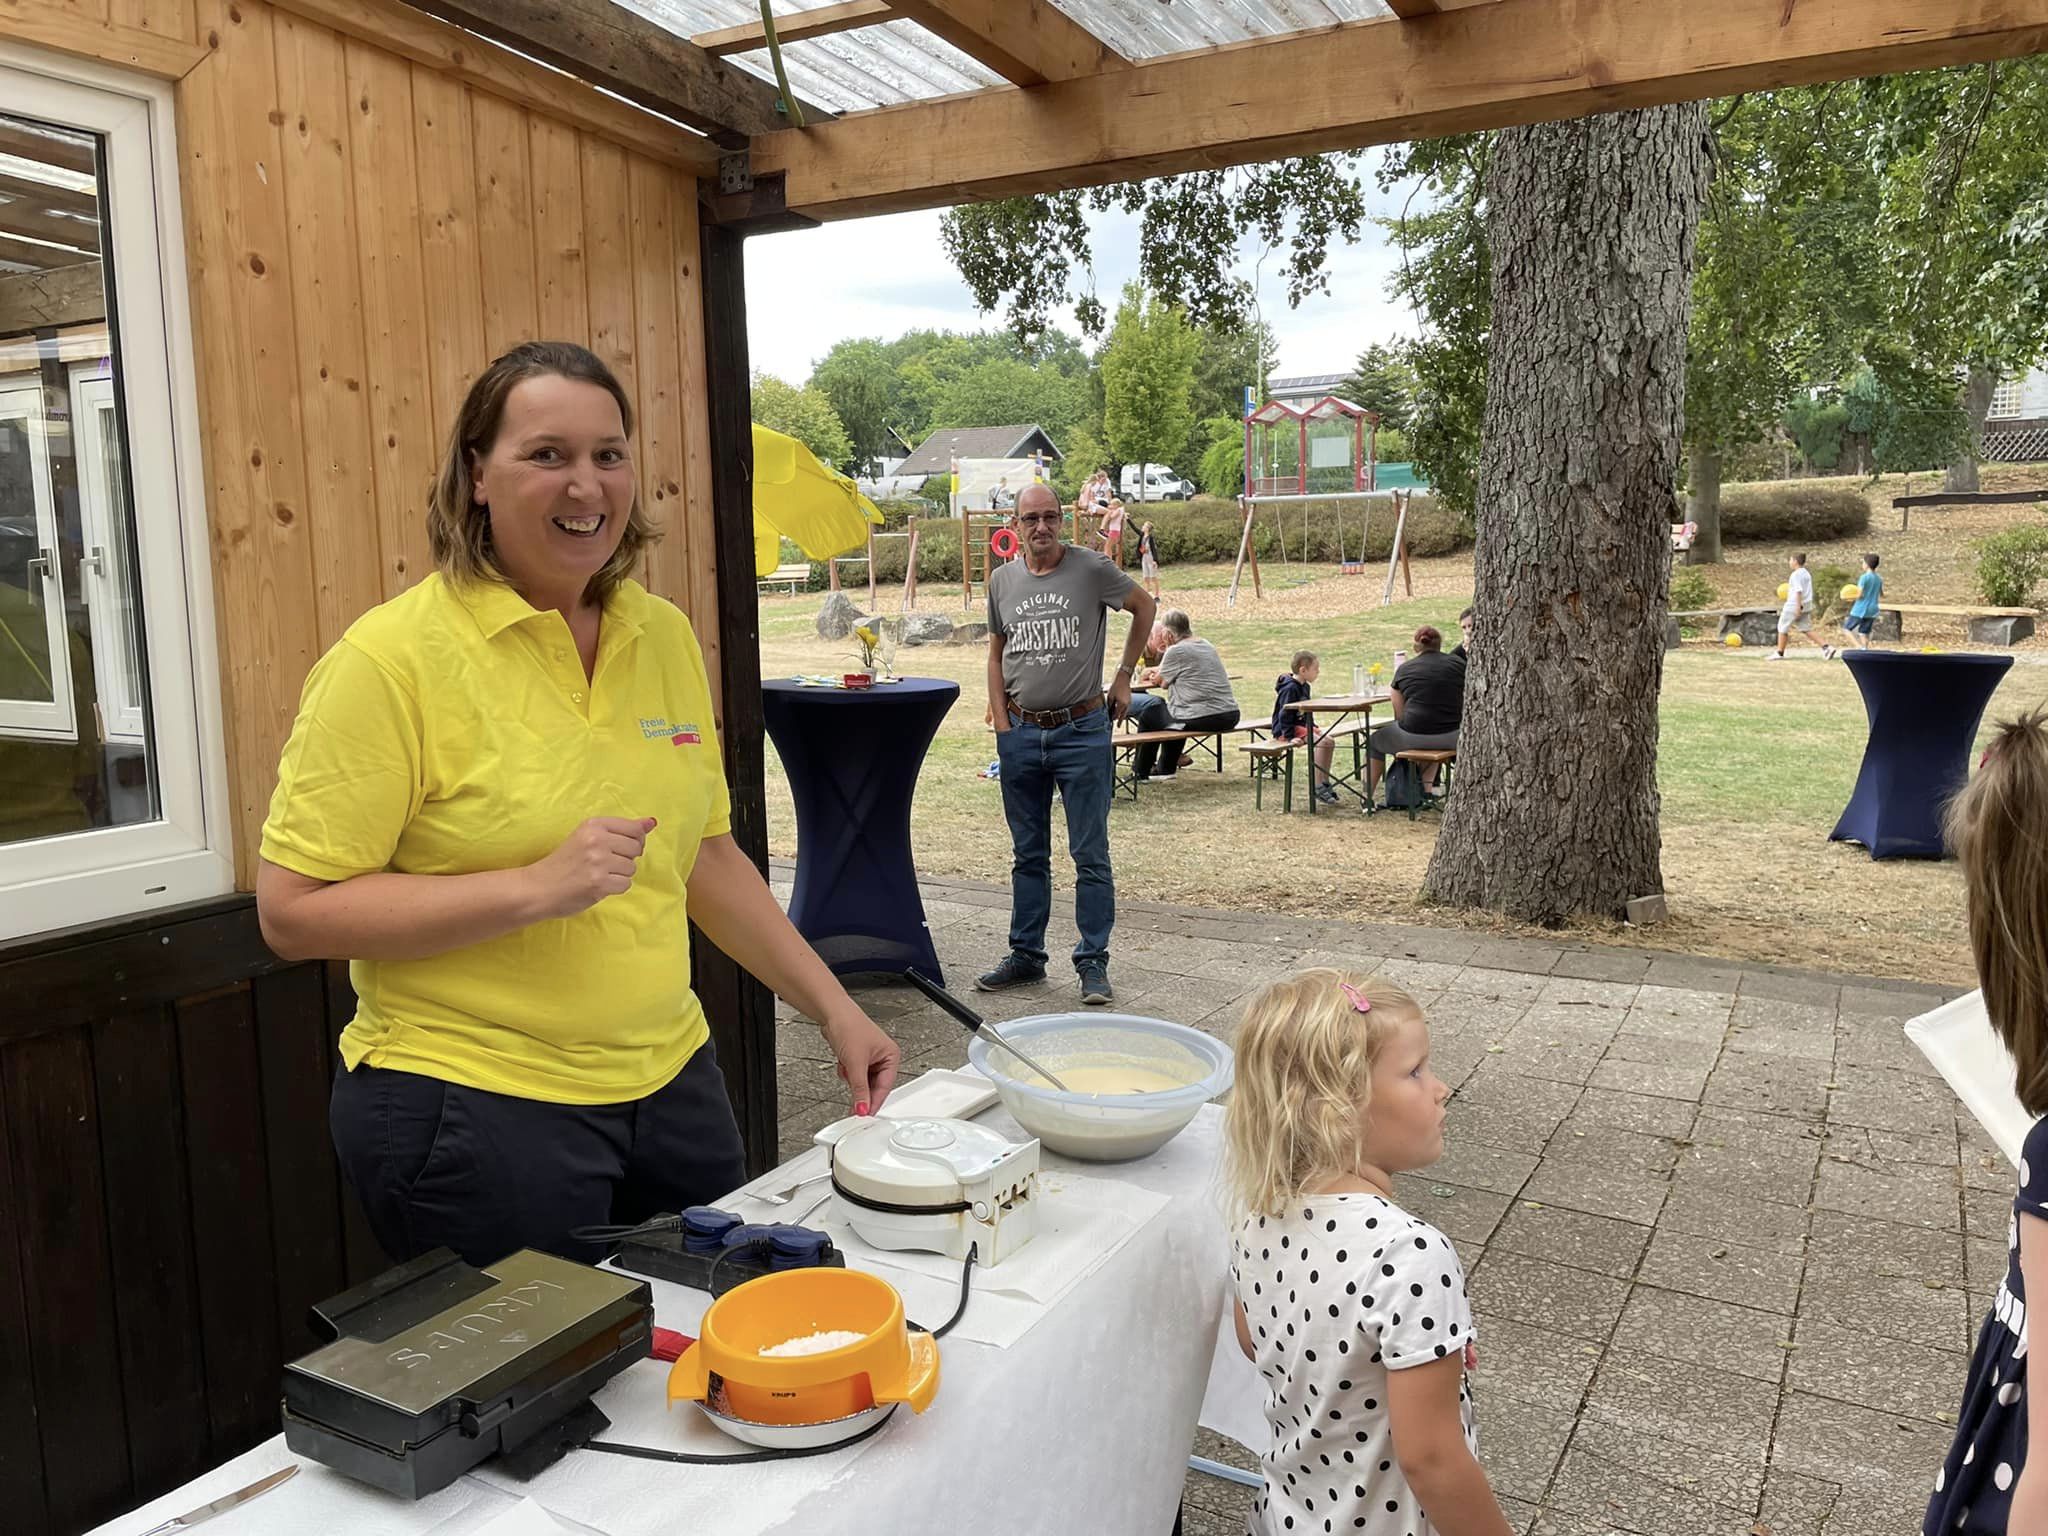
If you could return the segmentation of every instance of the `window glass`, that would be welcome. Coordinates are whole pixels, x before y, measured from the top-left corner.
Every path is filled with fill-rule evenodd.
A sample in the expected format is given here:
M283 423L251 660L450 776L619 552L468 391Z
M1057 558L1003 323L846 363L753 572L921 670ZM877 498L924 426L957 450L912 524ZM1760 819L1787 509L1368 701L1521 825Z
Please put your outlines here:
M107 270L101 140L94 135L0 113L0 845L155 820L159 814L134 525Z

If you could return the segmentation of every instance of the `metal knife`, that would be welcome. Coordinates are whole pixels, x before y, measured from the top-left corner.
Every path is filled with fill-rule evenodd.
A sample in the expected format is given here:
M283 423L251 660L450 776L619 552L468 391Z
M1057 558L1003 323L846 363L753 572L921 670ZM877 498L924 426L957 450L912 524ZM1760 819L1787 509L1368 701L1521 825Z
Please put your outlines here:
M299 1469L296 1463L267 1476L257 1482L142 1532L139 1536L166 1536L170 1533L184 1531L240 1505L278 1486L293 1477Z

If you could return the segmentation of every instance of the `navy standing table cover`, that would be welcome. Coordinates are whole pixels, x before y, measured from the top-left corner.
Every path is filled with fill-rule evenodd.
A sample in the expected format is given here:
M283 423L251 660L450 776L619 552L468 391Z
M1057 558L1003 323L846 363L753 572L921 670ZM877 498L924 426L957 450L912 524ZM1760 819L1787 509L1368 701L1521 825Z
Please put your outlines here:
M910 814L917 773L938 726L959 695L959 684L941 679L907 679L862 690L810 687L786 679L763 682L765 726L783 762L791 787L797 826L797 859L790 918L835 974L901 970L913 966L942 980L919 894L910 841Z
M1971 751L1984 710L2012 662L2010 657L1973 654L1926 654L1855 649L1843 657L1864 698L1869 726L1868 741L1852 798L1830 837L1863 844L1874 858L1946 856L1940 821L1948 801L1967 782Z

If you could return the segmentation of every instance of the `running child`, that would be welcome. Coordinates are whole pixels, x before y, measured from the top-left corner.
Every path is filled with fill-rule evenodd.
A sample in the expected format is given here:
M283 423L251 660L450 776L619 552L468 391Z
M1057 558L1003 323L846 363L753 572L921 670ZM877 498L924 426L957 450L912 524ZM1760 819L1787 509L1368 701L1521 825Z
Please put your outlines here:
M1844 630L1860 649L1870 649L1874 628L1880 612L1883 584L1878 572L1880 556L1873 552L1863 556L1865 569L1857 582L1858 594L1843 622Z

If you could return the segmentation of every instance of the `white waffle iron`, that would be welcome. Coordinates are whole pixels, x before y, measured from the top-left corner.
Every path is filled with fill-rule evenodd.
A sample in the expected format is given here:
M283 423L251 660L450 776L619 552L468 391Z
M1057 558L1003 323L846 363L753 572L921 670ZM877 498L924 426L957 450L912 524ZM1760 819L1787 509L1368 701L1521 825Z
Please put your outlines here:
M964 1260L970 1244L978 1245L978 1264L992 1267L1022 1247L1036 1233L1040 1144L1036 1139L1014 1144L985 1127L959 1119L855 1118L841 1119L818 1133L815 1140L830 1150L834 1206L853 1233L877 1249L932 1252Z

